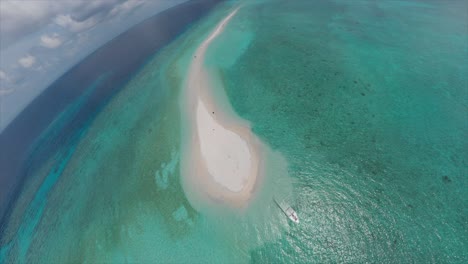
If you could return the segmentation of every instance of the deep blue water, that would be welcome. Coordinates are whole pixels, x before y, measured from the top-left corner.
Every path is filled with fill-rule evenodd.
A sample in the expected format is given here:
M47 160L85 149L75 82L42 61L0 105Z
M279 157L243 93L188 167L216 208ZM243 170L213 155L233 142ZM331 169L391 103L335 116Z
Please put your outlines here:
M189 26L207 13L220 1L216 0L193 0L162 12L140 23L109 42L91 54L67 72L30 103L12 122L0 135L0 235L4 227L17 195L21 192L22 182L43 161L60 149L68 148L89 122L119 89L158 51L184 32ZM78 105L71 107L81 96L85 96ZM85 95L88 88L92 86L92 91ZM57 118L62 114L63 118Z

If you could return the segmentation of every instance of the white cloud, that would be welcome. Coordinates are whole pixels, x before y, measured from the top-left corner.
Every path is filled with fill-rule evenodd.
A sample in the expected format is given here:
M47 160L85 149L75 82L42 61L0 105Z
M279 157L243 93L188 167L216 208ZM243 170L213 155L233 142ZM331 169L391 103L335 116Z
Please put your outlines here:
M41 23L47 16L50 12L54 12L56 8L53 2L45 1L17 1L7 0L1 2L0 7L0 12L1 14L0 19L2 27L1 28L3 32L7 33L16 31L20 31L26 27L32 27Z
M138 7L144 3L144 1L142 0L129 0L127 1L122 3L114 7L109 13L110 16L113 16L120 13L125 13Z
M55 23L62 27L67 29L73 32L80 32L88 29L94 26L99 22L95 17L91 17L83 21L79 21L75 20L71 17L72 16L68 14L66 15L58 15L55 19Z
M14 92L14 89L8 89L0 88L0 96L3 96L8 95Z
M44 27L53 23L58 19L67 29L71 29L74 32L87 29L99 22L115 7L121 4L124 0L63 0L0 0L0 27L2 47L6 47L21 39L25 36L39 31Z
M0 80L9 81L10 79L6 72L2 71L1 69L0 72Z
M21 66L25 68L29 68L35 64L36 60L36 58L35 57L31 55L26 55L28 56L23 57L18 60L18 62Z
M55 33L51 35L42 35L40 39L41 41L41 45L48 48L56 48L62 44L62 41L57 33Z

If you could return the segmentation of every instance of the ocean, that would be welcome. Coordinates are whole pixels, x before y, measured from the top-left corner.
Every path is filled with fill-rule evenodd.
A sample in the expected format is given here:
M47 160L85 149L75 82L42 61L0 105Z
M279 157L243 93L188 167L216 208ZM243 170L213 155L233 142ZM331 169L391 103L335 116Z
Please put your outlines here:
M2 140L2 172L10 159L3 150L6 142L19 142L22 134L28 139L17 149L13 143L7 147L18 150L17 161L8 167L21 177L0 228L0 263L74 263L78 262L213 263L468 263L468 182L467 178L468 138L468 4L463 1L346 1L342 0L242 1L243 6L209 47L205 65L219 74L229 100L236 113L251 124L253 132L271 148L267 171L282 171L292 188L285 197L299 215L300 224L290 223L273 202L262 198L281 189L284 183L268 175L250 207L241 211L219 208L203 214L194 209L185 194L180 181L181 136L184 132L179 98L192 53L209 33L239 2L230 1L219 4L208 13L214 2L202 7L184 22L170 20L179 24L163 45L150 48L122 72L110 67L80 66L92 76L82 85L68 80L80 89L78 94L71 96L36 128L27 131L28 123L42 107L27 109L0 138L15 137L16 141ZM51 93L36 101L43 104L64 94ZM57 91L65 81L58 80L53 86ZM62 78L71 78L79 65Z

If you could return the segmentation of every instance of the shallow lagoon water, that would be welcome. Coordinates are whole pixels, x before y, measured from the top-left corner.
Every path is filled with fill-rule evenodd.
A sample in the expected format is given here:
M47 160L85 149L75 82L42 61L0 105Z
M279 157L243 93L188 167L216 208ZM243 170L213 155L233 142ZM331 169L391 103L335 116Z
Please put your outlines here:
M254 131L286 156L295 185L299 213L304 223L288 236L251 254L256 261L284 261L290 257L297 262L417 262L466 262L467 229L466 190L467 127L467 71L466 4L412 1L394 1L382 3L363 1L296 1L292 3L261 4L248 10L256 36L235 66L223 68L229 96L239 113L254 124ZM274 254L280 247L284 254Z
M289 196L302 222L298 225L287 222L281 212L266 198L283 183L269 180L249 209L239 212L214 208L212 212L202 214L193 209L180 184L181 135L184 131L178 103L180 92L191 54L216 23L222 19L236 3L224 3L149 61L141 70L96 116L75 138L35 169L18 200L10 221L1 238L0 262L160 262L303 263L370 262L393 263L462 263L467 261L467 141L467 23L466 4L461 2L442 3L437 1L388 1L383 3L368 1L260 1L246 2L209 50L206 65L219 74L229 100L237 114L251 123L254 132L276 153L285 159L280 164L270 163L270 171L284 170L293 186ZM73 116L72 106L62 118ZM43 206L33 206L38 200Z

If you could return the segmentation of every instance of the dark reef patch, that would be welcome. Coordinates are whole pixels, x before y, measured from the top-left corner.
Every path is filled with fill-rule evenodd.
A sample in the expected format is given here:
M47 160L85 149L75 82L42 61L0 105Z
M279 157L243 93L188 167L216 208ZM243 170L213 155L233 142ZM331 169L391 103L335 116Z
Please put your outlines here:
M453 181L446 175L442 177L443 182L447 184L447 183L451 183Z

